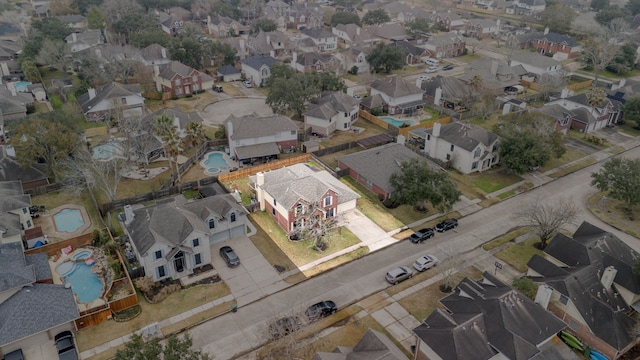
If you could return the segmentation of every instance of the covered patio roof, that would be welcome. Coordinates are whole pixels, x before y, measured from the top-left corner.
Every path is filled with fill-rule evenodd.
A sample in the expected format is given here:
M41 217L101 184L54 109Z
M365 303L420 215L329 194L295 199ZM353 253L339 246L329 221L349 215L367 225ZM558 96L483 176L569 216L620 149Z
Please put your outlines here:
M239 147L235 148L235 151L237 159L248 159L261 157L275 155L277 155L281 152L276 143L266 143L264 144L260 144L244 146Z

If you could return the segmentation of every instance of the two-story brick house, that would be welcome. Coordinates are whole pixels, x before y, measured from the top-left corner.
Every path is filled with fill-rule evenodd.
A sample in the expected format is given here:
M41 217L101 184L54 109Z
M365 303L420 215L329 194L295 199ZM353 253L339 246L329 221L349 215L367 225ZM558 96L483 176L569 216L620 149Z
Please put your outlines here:
M164 65L154 65L154 73L153 77L158 91L169 92L173 96L179 97L194 93L198 91L212 87L214 83L214 78L177 61L173 61Z
M232 115L225 121L225 128L231 155L238 161L265 158L277 158L281 152L292 152L297 149L298 139L298 126L289 118L282 115L274 115L261 117L255 114L240 117L236 117Z
M579 43L567 36L552 32L548 32L548 27L544 33L534 36L531 40L530 44L539 54L553 54L553 58L557 60L573 59L579 56L581 51L581 47Z
M438 35L431 37L424 45L425 49L429 52L429 56L437 58L447 58L459 56L463 54L466 47L466 44L462 36L454 33L445 33L447 34Z
M326 171L314 171L302 163L291 166L258 174L252 177L255 187L258 202L262 211L266 211L288 234L296 233L311 225L310 217L319 216L325 219L334 218L346 212L356 208L356 202L359 196Z
M588 98L586 93L576 95L562 98L549 102L545 105L557 104L571 111L575 114L571 127L582 132L590 132L611 125L618 123L622 117L621 105L618 101L606 98L599 104L593 106L589 103Z
M87 122L106 121L110 120L112 116L135 117L142 117L144 114L145 106L141 88L139 84L121 84L113 82L96 89L90 87L86 93L77 97L76 101L82 112Z

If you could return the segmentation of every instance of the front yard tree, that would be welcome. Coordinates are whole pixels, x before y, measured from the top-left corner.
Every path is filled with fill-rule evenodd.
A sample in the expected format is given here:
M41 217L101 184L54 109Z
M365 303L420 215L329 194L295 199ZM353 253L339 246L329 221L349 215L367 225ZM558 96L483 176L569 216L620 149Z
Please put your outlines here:
M358 15L353 13L341 11L342 12L337 12L332 15L331 18L331 23L333 27L334 27L341 24L353 24L360 25L360 19Z
M394 46L380 43L367 55L367 60L371 66L373 72L383 71L388 74L393 70L401 69L404 64L404 53L401 47Z
M274 20L265 18L259 18L255 23L251 29L251 33L253 34L257 34L261 31L265 32L269 32L277 30L277 24Z
M554 130L555 120L545 115L537 113L526 113L522 114L511 114L500 118L494 131L500 136L499 149L501 160L508 169L520 175L532 167L541 166L548 162L553 157L558 158L562 156L566 150L562 134Z
M594 76L593 86L596 86L601 72L611 63L618 53L619 47L615 42L616 41L605 36L592 35L583 44L581 55L581 60L583 64L592 69Z
M160 339L155 337L145 341L145 340L140 334L133 334L130 340L125 344L125 348L117 350L114 360L134 360L155 359L176 360L209 360L209 355L198 350L192 350L192 339L188 333L183 338L179 338L175 335L170 336L164 346L160 343Z
M423 38L428 37L431 29L431 25L429 21L425 18L417 18L413 20L406 23L405 25L407 29L407 33L412 36L416 38Z
M625 119L636 122L639 129L640 129L640 96L637 96L630 99L625 103L623 108L624 114Z
M414 159L400 164L400 171L392 174L389 180L393 190L392 200L402 204L417 205L420 210L427 209L427 203L429 203L441 212L448 211L459 198L461 193L456 187L454 182L449 178L447 173L432 169L428 162L416 159Z
M571 29L571 24L577 16L576 12L570 7L560 4L555 4L545 8L541 15L543 26L548 27L550 31L563 34L568 33Z
M609 196L625 203L627 212L631 214L634 205L640 204L640 175L640 159L630 159L617 157L611 159L604 163L602 167L598 172L592 173L592 180L591 184L601 191L609 191Z
M514 219L521 222L525 226L531 226L540 239L540 248L544 249L549 241L564 225L572 223L578 217L578 209L572 200L562 197L558 197L545 204L539 199L532 203L522 206L520 210L514 213Z
M362 22L367 25L372 25L381 24L391 21L390 17L386 10L382 9L376 9L367 12L363 17Z
M68 65L71 59L71 52L69 46L62 40L43 41L42 47L35 59L38 64L49 65L65 72L68 71Z

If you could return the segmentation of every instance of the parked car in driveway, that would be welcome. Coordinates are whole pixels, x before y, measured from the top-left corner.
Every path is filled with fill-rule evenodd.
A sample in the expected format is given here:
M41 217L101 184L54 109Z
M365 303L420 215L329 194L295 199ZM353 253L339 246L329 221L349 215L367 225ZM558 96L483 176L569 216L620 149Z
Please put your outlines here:
M409 267L403 266L398 267L388 271L385 278L387 282L393 285L403 281L412 277L412 271Z
M424 75L420 75L419 78L422 81L430 81L432 80L430 76Z
M253 83L251 81L247 80L246 80L242 82L243 85L248 88L252 88L253 87Z
M453 69L455 67L452 65L447 65L442 68L442 69L446 71L449 70Z
M423 255L418 258L414 261L413 266L417 271L422 272L436 266L439 262L439 260L433 255Z
M439 232L443 232L454 228L458 226L458 221L455 219L446 219L436 225L435 229Z
M336 303L330 300L322 301L311 306L305 311L305 315L309 321L314 321L324 317L328 316L337 312L337 308Z
M426 73L434 73L438 71L438 68L435 66L431 66L433 67L429 67L426 71Z
M298 330L302 327L302 322L299 317L295 316L290 316L279 319L272 323L269 327L269 334L273 339L277 339L285 336Z
M55 344L58 352L58 356L60 360L78 360L78 354L76 350L72 333L69 331L65 331L58 334L54 337Z
M234 267L240 264L240 260L239 258L233 249L229 246L222 246L219 251L220 255L225 261L229 267Z
M431 228L424 228L417 231L409 237L409 239L412 243L416 244L428 239L434 236L435 234L434 230Z

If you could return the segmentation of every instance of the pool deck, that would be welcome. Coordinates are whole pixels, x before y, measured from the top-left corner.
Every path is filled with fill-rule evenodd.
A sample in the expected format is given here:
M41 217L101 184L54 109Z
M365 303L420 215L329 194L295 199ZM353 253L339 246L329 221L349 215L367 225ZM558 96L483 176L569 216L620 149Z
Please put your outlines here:
M216 175L229 172L230 169L235 168L239 168L238 162L231 159L229 155L222 151L214 150L209 150L202 155L201 160L197 162L203 170L206 175ZM219 153L223 155L223 159L227 162L227 166L222 168L218 171L213 173L208 172L207 168L204 164L208 157L210 153Z
M66 204L47 211L39 213L40 217L34 221L36 226L41 226L44 234L46 235L49 241L64 240L78 236L84 233L87 229L91 227L91 221L87 212L83 206L72 204ZM84 224L74 232L69 232L57 231L54 222L53 216L63 209L75 209L80 211L84 220Z

